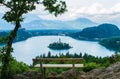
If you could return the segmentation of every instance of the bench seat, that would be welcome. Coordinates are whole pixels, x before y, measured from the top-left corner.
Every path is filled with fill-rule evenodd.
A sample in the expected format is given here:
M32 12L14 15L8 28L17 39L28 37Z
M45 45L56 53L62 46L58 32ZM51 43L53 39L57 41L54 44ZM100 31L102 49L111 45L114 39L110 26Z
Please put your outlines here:
M45 68L72 68L73 66L73 64L43 64L41 65ZM75 68L79 68L85 66L82 64L75 64ZM33 66L39 68L40 66L40 64L35 64L37 65Z

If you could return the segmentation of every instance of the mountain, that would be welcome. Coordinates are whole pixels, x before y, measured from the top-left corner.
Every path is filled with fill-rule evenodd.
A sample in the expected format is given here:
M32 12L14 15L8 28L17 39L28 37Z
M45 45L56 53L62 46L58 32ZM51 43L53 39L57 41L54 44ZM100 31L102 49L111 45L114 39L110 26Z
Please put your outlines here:
M119 29L116 25L110 24L102 24L96 27L91 27L83 29L80 33L81 36L91 38L103 38L112 36L116 36L120 35L120 33L119 35L120 31Z
M25 20L24 21L23 23L22 21L22 27L30 30L33 29L31 30L40 29L83 29L83 28L97 25L98 24L86 18L79 18L74 20L68 21L53 20L44 20L39 17L39 16L32 14L26 14L28 15L24 15ZM5 20L1 19L0 20L0 27L1 31L3 29L12 29L13 28L13 24L12 26L11 24L6 22ZM0 12L0 19L3 15L2 12L1 14Z
M70 21L68 21L68 25L76 28L77 29L82 29L88 27L90 27L98 25L98 24L86 18L77 18L77 19Z
M27 27L27 29L29 25L30 27L30 29L83 29L83 28L97 25L97 23L95 23L90 20L86 18L81 18L74 20L70 21L66 21L52 20L45 20L41 19L32 21L28 23L24 23L23 26L23 27Z
M28 23L35 20L39 20L40 18L40 17L34 14L27 14L23 15L24 19L24 23Z
M115 25L111 24L101 24L101 25L93 27L90 27L86 28L79 32L72 34L72 37L76 38L80 38L91 39L96 39L105 38L113 36L120 36L120 32L119 28Z
M65 23L62 21L57 21L51 20L53 21L49 20L45 20L39 19L41 20L35 20L31 22L27 23L25 23L24 22L23 27L26 27L30 29L70 29L70 26L69 26Z

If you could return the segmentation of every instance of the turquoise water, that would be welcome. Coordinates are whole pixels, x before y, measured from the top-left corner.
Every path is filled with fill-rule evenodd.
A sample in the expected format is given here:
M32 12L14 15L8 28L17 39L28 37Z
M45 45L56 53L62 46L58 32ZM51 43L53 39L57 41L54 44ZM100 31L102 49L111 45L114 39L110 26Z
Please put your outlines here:
M115 53L112 51L107 50L106 48L98 44L98 42L84 41L74 39L70 37L64 36L36 36L38 37L33 37L26 40L27 41L18 42L13 44L14 51L13 55L18 61L22 61L28 64L32 64L32 58L34 58L39 55L43 54L47 54L49 51L54 55L61 53L65 53L64 54L68 52L72 54L77 53L79 54L80 52L84 54L84 53L88 53L88 54L96 56L100 56L104 57L105 56L109 56ZM62 42L68 43L74 48L72 48L68 50L59 50L61 51L53 50L49 49L48 46L49 44L55 42L59 40L59 38L60 38Z

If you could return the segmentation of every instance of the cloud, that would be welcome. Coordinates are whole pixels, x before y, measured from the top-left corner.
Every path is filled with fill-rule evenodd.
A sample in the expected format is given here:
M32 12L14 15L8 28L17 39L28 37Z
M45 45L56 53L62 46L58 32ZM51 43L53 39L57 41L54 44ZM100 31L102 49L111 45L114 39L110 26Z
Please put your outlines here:
M120 3L117 4L111 8L112 11L118 13L120 13Z
M111 22L113 19L116 19L117 17L120 17L120 8L119 7L120 7L120 3L115 4L115 5L109 8L106 8L102 4L101 7L96 7L96 9L91 8L91 6L90 7L86 8L89 9L89 10L88 9L86 13L84 11L82 15L92 19L93 20L98 22ZM90 9L92 9L91 11ZM93 12L92 11L93 10ZM94 7L95 7L95 6ZM85 13L85 14L84 13ZM79 15L78 16L79 16ZM117 20L118 20L118 19Z
M0 13L4 13L9 10L9 9L4 6L0 5Z
M116 17L120 17L120 4L119 0L105 0L107 1L103 0L65 0L67 4L67 6L68 12L67 12L64 14L60 15L57 17L54 16L50 14L46 11L43 10L45 9L43 5L36 5L36 10L35 10L29 13L35 14L41 18L43 19L56 20L71 20L76 19L80 17L85 17L90 19L96 22L108 22L112 20L112 19L116 19L116 18L120 20L120 19ZM6 11L5 7L1 6L0 7L0 12L2 12L2 13Z
M105 7L107 6L97 2L92 4L86 5L82 5L82 6L80 5L78 0L74 0L76 1L76 4L72 2L68 1L70 2L67 2L68 6L67 5L68 12L67 12L64 14L57 17L55 17L47 12L45 11L44 10L44 6L40 5L37 6L37 8L33 13L37 14L40 18L44 19L55 20L53 19L58 20L71 20L81 17L85 17L93 20L98 22L109 21L111 19L113 19L120 14L120 3L117 3L110 7Z

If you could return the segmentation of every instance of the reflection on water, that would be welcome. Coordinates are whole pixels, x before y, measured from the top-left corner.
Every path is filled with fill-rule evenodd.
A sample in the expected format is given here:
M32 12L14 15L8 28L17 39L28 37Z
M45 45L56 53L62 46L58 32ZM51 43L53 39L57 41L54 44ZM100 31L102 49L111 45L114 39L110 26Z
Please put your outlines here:
M39 36L37 37L33 37L25 41L20 42L13 44L14 51L13 55L18 61L22 61L28 64L32 64L32 58L34 58L39 55L43 54L47 54L50 50L51 54L55 55L60 53L64 53L64 54L68 52L72 54L76 53L80 53L80 52L84 54L85 53L86 53L96 56L100 56L104 57L105 56L109 56L113 54L115 52L111 51L108 50L102 46L97 43L99 42L94 42L86 41L76 40L72 38L65 36ZM53 50L49 49L48 46L49 44L55 42L59 40L59 38L60 38L62 42L68 43L74 48L72 48L68 50L59 50L61 51Z

